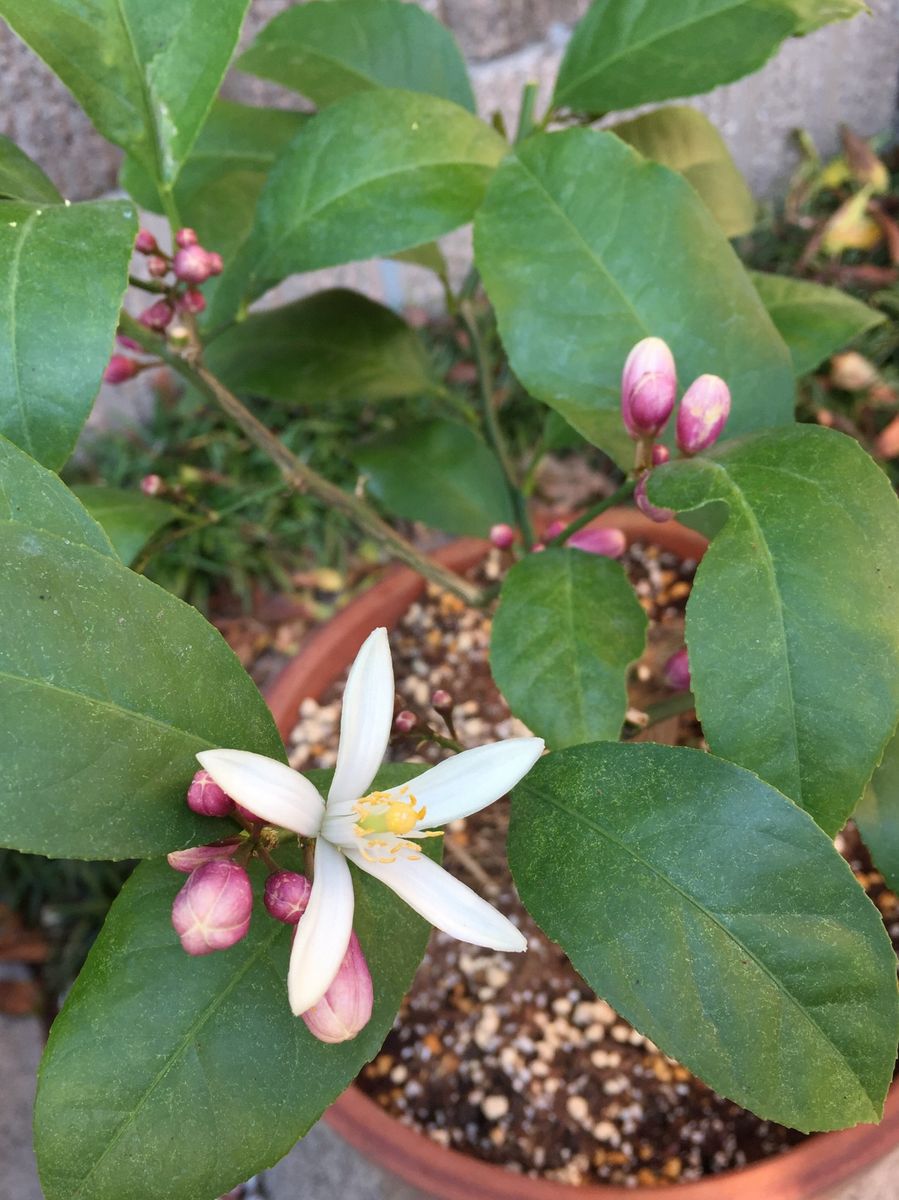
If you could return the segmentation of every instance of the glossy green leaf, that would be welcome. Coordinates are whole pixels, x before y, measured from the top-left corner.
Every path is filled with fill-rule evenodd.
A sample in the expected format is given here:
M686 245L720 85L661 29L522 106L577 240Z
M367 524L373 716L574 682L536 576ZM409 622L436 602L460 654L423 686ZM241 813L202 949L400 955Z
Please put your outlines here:
M229 950L192 959L181 948L170 921L172 899L185 880L162 863L147 863L138 868L117 899L85 967L54 1026L42 1064L35 1118L35 1143L46 1200L211 1200L282 1157L379 1050L426 947L429 927L384 886L352 868L356 893L355 927L374 978L375 1007L371 1022L356 1039L339 1045L321 1044L291 1012L287 1001L286 977L292 930L268 918L258 897L249 936ZM381 785L410 778L421 769L405 766ZM258 895L266 872L253 868Z
M0 135L0 198L34 204L53 204L62 202L62 197L54 185L37 164L32 161L13 141L6 137Z
M798 20L795 30L796 34L807 34L827 24L851 18L861 13L871 12L869 6L861 0L789 0L789 5Z
M0 525L0 725L9 744L17 748L0 778L0 845L53 856L96 858L148 857L214 837L221 824L197 817L187 809L184 798L200 750L228 745L278 756L284 752L272 719L257 690L218 632L195 610L110 557L47 529L45 519Z
M353 453L353 460L365 475L368 491L397 516L420 521L449 533L459 535L486 536L492 523L512 523L515 518L501 468L496 458L474 431L467 427L446 421L438 420L400 428L396 432L366 444Z
M225 319L286 275L357 260L385 256L417 246L472 220L494 169L508 147L494 130L454 103L412 92L383 90L375 99L362 92L336 103L307 124L288 147L272 171L259 202L254 233L239 261L225 271L217 303L216 320Z
M801 425L725 444L708 456L680 461L653 472L648 491L653 502L682 511L717 501L726 505L730 515L700 564L687 609L687 636L694 694L708 744L715 753L751 769L807 810L833 836L854 809L899 716L899 612L899 505L886 477L854 440L818 426Z
M678 4L646 0L596 0L575 30L559 70L553 105L598 114L652 102L698 94L756 71L768 60L783 40L794 32L796 17L788 0L678 0Z
M634 1026L722 1094L763 1117L802 1130L826 1130L879 1120L893 1068L899 1031L894 953L878 914L825 834L799 808L749 772L694 749L605 743L577 747L544 757L514 791L508 856L522 900L547 934L561 945L586 981Z
M684 383L706 372L722 375L732 388L733 406L730 428L735 434L791 421L795 387L788 354L743 268L714 219L685 180L664 167L645 161L612 133L574 130L531 138L497 170L475 224L476 259L498 316L500 333L513 368L528 391L560 412L579 432L630 468L634 450L620 420L620 377L627 354L635 343L647 335L661 336L671 344Z
M44 468L6 439L0 436L0 526L17 525L27 529L40 531L113 557L114 550L106 534L56 474Z
M876 866L881 871L892 891L899 891L899 732L888 743L882 761L875 771L854 814L854 818Z
M112 349L136 227L133 204L118 202L99 202L65 206L32 207L17 203L3 203L0 215L0 432L45 465L56 469L66 461L88 416Z
M101 134L134 156L160 184L171 187L198 133L221 82L237 40L248 0L65 0L0 0L0 14L71 90Z
M795 375L800 376L816 368L825 358L847 346L852 340L885 320L882 314L839 289L785 276L750 271L750 276L768 312L790 351Z
M734 162L722 137L703 113L686 106L669 106L612 127L612 131L642 155L682 174L697 192L729 239L749 232L756 223L756 204L745 180Z
M236 64L241 70L275 81L305 95L321 108L356 92L382 88L398 88L441 96L474 112L475 103L464 60L454 37L446 27L418 6L397 0L315 0L283 11L264 28Z
M139 492L99 485L78 485L71 490L105 532L120 559L127 565L131 564L152 536L176 519L180 513L175 506Z
M619 563L606 558L570 548L555 548L525 557L510 570L503 583L500 603L492 625L490 659L493 676L514 714L555 750L583 742L618 738L627 709L626 670L644 651L647 619Z
M296 404L322 405L334 401L376 401L431 392L436 382L421 340L398 314L359 293L345 289L330 289L310 296L284 307L253 314L212 342L205 357L209 368L235 391Z

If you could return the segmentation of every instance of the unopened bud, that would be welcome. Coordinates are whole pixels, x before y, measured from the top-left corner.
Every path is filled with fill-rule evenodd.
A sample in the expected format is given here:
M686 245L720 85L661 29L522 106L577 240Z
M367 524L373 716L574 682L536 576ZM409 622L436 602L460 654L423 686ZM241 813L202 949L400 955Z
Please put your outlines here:
M203 284L211 275L208 253L198 244L192 244L177 251L173 260L173 270L179 280L192 284Z
M137 341L124 334L117 334L116 341L123 347L134 352L143 353L143 348Z
M512 526L505 524L496 524L491 527L489 539L493 546L499 549L504 550L510 548L516 540L516 533Z
M373 986L370 972L357 936L352 932L346 954L334 980L321 1000L303 1014L302 1018L310 1032L320 1041L330 1044L345 1042L357 1036L370 1020L373 1007Z
M139 253L147 255L156 254L159 248L156 240L153 234L148 230L144 229L140 229L135 239L135 250Z
M273 873L267 878L264 894L264 903L267 910L273 918L287 924L297 924L307 907L311 890L311 883L306 877L295 872L285 870Z
M621 393L622 418L629 434L635 439L657 435L666 424L673 410L677 388L676 368L672 354L666 343L657 337L642 339L631 351L626 361L622 376Z
M194 776L187 793L187 805L193 811L203 816L220 817L228 815L234 807L233 801L205 770L199 770Z
M157 474L148 474L141 479L140 488L143 493L148 496L156 496L163 492L165 488L164 480ZM200 776L206 772L199 772Z
M245 807L235 802L234 803L234 811L236 815L243 819L246 823L253 824L262 821L262 819Z
M203 312L206 307L206 300L203 294L199 291L195 289L188 289L179 300L179 307L183 310L196 315Z
M226 860L234 854L241 842L240 838L234 837L211 844L168 853L167 860L170 866L177 871L188 874L207 863L214 861Z
M169 267L165 259L157 255L151 255L147 261L147 270L150 276L156 278L162 278L168 273Z
M646 516L652 520L661 523L672 519L675 515L673 510L657 507L650 502L647 495L647 475L644 474L637 483L634 493L634 500L639 510Z
M401 734L409 734L415 729L418 723L418 719L415 714L408 710L403 710L397 714L394 720L394 729Z
M532 545L531 549L532 553L542 552L546 550L546 545L542 542L537 542Z
M561 534L566 527L566 522L557 519L552 521L546 528L543 535L546 542L553 540Z
M691 679L687 648L681 648L667 660L663 669L664 678L670 688L676 691L689 691L691 684Z
M668 462L670 459L670 452L667 446L660 444L653 444L651 454L651 462L653 466L658 466Z
M431 703L434 709L438 711L447 710L451 709L453 705L453 699L449 692L444 689L436 689L433 693L431 699Z
M193 871L173 902L172 923L186 952L198 956L229 948L245 936L249 927L253 902L253 893L249 878L244 868L231 861L215 861L204 864Z
M139 322L149 329L159 332L164 331L171 321L174 315L174 308L165 300L159 300L142 312L138 318Z
M197 233L191 228L185 227L177 231L175 237L175 241L178 247L185 248L196 245L198 241Z
M682 398L677 417L676 428L677 443L684 454L694 455L710 447L718 438L730 414L731 398L727 384L719 377L707 374L701 376L692 383Z
M138 373L140 366L135 360L123 355L113 354L103 373L103 381L108 384L115 385L126 381L132 378Z
M213 251L207 252L207 263L210 275L217 276L221 274L223 270L223 261L221 255Z
M567 541L567 545L586 552L612 558L619 558L624 554L627 548L627 540L623 531L617 528L585 528L572 535Z

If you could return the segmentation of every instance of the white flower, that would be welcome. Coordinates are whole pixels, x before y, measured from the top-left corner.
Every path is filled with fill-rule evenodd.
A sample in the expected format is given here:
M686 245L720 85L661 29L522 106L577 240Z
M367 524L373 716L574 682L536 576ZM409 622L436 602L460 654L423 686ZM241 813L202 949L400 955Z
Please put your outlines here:
M539 738L512 739L461 752L401 786L382 792L367 791L383 759L390 733L394 701L394 679L386 630L379 628L366 639L350 671L344 695L337 762L326 803L310 781L281 762L241 750L221 749L199 753L196 758L226 793L263 820L315 839L314 876L309 904L296 930L288 976L288 992L293 1013L300 1016L322 998L334 979L347 950L353 923L354 895L347 859L392 889L425 919L458 939L498 950L522 951L527 941L514 925L463 884L421 853L420 839L439 836L433 828L478 811L508 792L531 768L544 749Z

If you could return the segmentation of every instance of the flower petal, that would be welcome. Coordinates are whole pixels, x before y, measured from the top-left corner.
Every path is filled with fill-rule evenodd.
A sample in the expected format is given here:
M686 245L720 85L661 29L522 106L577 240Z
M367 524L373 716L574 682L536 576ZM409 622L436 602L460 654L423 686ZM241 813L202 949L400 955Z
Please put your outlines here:
M408 787L418 806L424 806L427 812L417 828L433 829L481 810L511 790L530 770L544 750L543 739L529 737L510 739L470 749L449 758L409 782ZM398 793L398 789L392 789L391 794Z
M528 947L525 937L511 922L475 893L427 857L412 859L401 857L392 863L370 862L354 850L347 855L357 866L388 886L425 919L452 936L464 941L496 950L523 951Z
M266 822L286 828L304 836L315 836L320 828L324 812L324 801L312 783L287 765L262 755L234 749L218 749L197 753L196 758L228 796Z
M386 629L378 628L373 631L363 644L351 668L344 693L337 762L328 797L329 813L335 815L348 814L355 801L365 795L383 759L389 738L394 706L394 677Z
M314 877L308 905L298 924L292 947L288 975L288 991L291 1008L296 1016L300 1016L320 1001L334 981L342 963L350 941L354 907L354 896L350 871L343 854L320 836L315 845Z

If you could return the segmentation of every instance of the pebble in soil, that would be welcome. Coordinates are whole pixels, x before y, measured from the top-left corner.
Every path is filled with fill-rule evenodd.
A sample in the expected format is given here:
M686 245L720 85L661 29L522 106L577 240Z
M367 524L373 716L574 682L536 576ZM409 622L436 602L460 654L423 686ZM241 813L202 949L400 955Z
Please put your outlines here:
M802 1135L759 1118L713 1092L626 1023L581 980L560 948L544 937L519 902L504 856L509 803L505 800L447 829L444 865L510 917L529 937L525 955L508 955L471 947L435 930L417 977L380 1054L362 1072L359 1083L381 1106L439 1143L528 1174L574 1184L596 1182L660 1187L732 1168L781 1152L802 1139ZM457 737L466 747L528 732L509 712L491 679L488 662L490 619L432 587L391 633L398 702L440 726L428 705L433 689L444 688L459 699L453 713ZM647 652L632 674L631 700L638 708L666 694L660 673L667 657L683 643L683 612L695 564L684 564L651 546L630 549L624 565L651 620ZM291 741L291 763L298 768L334 765L342 683L319 703L305 701ZM651 730L654 740L701 745L701 730L687 713ZM875 899L899 940L899 906L869 865L858 862ZM391 745L391 759L434 761L445 753L437 745L399 738ZM486 565L486 577L497 577L503 561L495 554ZM850 832L843 851L864 854Z

